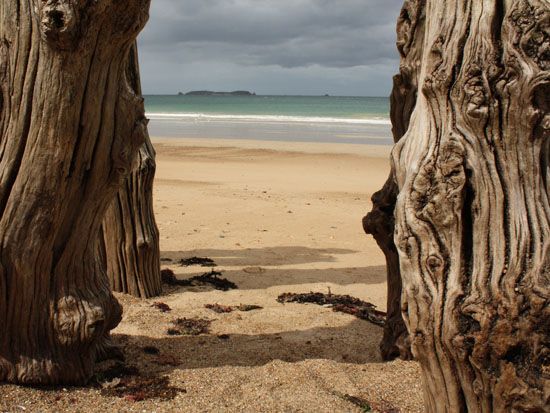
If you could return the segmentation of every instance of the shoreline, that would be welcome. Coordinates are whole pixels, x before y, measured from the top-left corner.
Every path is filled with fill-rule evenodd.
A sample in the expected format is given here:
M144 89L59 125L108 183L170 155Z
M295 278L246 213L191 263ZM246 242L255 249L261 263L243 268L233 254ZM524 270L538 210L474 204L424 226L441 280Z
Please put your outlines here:
M389 119L340 119L315 116L263 115L250 114L246 115L227 115L215 114L207 115L195 113L168 113L154 114L148 111L150 119L149 130L151 136L159 136L179 139L186 138L197 139L242 140L289 142L324 143L336 143L393 146L393 136Z

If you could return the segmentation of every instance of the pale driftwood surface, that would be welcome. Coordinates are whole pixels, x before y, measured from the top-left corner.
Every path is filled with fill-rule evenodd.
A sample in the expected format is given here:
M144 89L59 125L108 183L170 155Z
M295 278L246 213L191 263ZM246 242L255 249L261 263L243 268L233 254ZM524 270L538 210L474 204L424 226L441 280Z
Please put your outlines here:
M128 174L137 151L144 141L146 123L142 98L136 94L126 74L128 52L148 17L149 0L115 1L11 0L0 2L0 336L0 380L28 384L83 383L90 377L98 350L104 350L108 333L121 319L121 307L111 294L104 267L96 252L101 222L108 207Z
M402 284L397 250L393 239L395 226L394 219L394 213L398 190L393 169L383 188L372 196L373 210L363 218L363 226L366 233L373 235L385 255L387 272L387 319L384 329L384 335L380 346L382 358L387 361L398 357L405 359L411 359L410 340L401 312L401 304ZM416 103L420 70L420 64L425 27L425 9L422 2L415 2L411 1L404 4L397 23L397 46L401 57L400 72L393 79L393 88L390 101L391 109L392 130L395 142L399 141L407 131L411 115Z
M146 298L158 296L161 292L159 232L156 224L153 207L153 182L156 168L155 153L148 134L146 133L145 142L140 149L129 176L112 203L105 216L102 227L101 253L105 259L109 281L113 291L131 294L137 297ZM131 51L128 63L129 77L137 94L141 94L140 78L136 43Z
M411 336L413 353L422 366L427 410L431 412L544 412L550 409L550 104L550 3L545 0L428 0L407 2L425 7L426 18L417 103L407 132L393 150L393 159L399 192L395 218L397 246L403 283L403 310Z

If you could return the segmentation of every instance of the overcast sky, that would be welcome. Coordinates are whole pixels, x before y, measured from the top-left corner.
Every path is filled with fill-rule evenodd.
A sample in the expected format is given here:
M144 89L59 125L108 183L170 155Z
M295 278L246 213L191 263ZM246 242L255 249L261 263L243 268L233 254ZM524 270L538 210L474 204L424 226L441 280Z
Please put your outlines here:
M398 57L395 45L395 25L403 0L153 0L150 19L139 40L143 89L145 94L171 94L193 90L249 90L261 94L280 94L378 96L387 96L391 88L391 78L398 68Z

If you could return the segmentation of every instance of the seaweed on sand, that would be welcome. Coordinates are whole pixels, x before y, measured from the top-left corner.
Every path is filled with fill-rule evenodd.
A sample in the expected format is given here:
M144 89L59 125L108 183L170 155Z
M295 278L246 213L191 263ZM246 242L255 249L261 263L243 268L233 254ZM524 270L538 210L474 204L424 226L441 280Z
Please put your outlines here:
M227 291L231 289L237 289L238 287L236 284L224 278L221 278L222 273L218 271L213 270L207 273L182 280L177 279L171 270L163 270L162 279L163 282L169 285L178 286L199 286L210 285L214 287L216 290Z
M227 291L231 289L238 289L238 286L234 283L224 278L219 278L222 274L221 272L212 270L211 272L203 274L199 276L195 276L185 281L188 283L186 284L191 286L196 285L201 285L208 284L212 285L215 289L223 291Z
M161 302L155 302L150 306L156 308L162 312L164 313L168 312L172 311L171 310L170 306L165 303Z
M116 362L105 369L98 371L95 375L95 379L96 385L101 386L101 394L105 396L110 396L123 398L128 401L137 402L149 399L157 399L165 401L174 399L180 393L186 393L185 389L175 387L171 386L168 377L160 377L149 375L141 375L140 371L134 366L130 366L120 362Z
M173 400L179 393L186 393L185 389L171 386L169 378L165 376L159 377L152 376L148 377L134 376L113 380L105 384L101 391L101 395L119 397L131 402L138 402L150 399L157 399L163 401Z
M229 306L222 305L215 303L217 304L205 304L205 308L209 309L217 313L229 313L234 311L233 307Z
M327 305L332 307L333 311L346 313L371 322L382 327L385 325L386 317L386 313L376 310L376 306L372 304L348 295L327 294L310 292L301 294L289 293L283 293L276 300L281 303L287 303L291 302L298 303L312 303L324 306Z
M248 312L250 311L263 309L263 307L256 305L245 304L241 304L235 308L238 310L244 312Z
M204 257L191 257L189 258L185 258L180 260L179 262L180 266L188 266L199 265L203 267L213 267L217 266L215 262L212 259Z
M354 405L360 408L363 412L367 412L376 411L382 413L400 413L400 409L394 406L390 403L384 400L379 403L374 403L367 400L363 398L355 396L334 391L333 394Z
M230 313L234 311L248 312L255 310L263 309L263 307L257 305L241 304L237 306L227 306L215 303L217 304L205 304L205 308L209 309L217 313Z
M210 325L212 321L211 320L196 318L179 318L172 321L173 327L168 330L166 334L173 335L193 335L208 334Z

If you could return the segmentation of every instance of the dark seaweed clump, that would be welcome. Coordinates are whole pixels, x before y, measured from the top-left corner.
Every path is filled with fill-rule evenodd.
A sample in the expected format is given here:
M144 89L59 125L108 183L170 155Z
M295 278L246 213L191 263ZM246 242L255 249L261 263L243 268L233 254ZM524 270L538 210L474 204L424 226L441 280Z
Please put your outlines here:
M168 330L167 333L169 335L193 335L208 334L210 325L212 321L204 319L196 318L179 318L173 321L172 320L173 327Z
M185 258L180 260L179 263L180 266L188 266L199 265L203 267L216 267L217 265L212 259L204 257L191 257L189 258Z
M386 320L386 313L376 310L376 306L372 304L348 295L327 294L310 292L311 293L294 294L296 293L283 293L276 300L281 303L311 303L323 306L328 305L332 306L333 311L341 312L353 315L361 319L366 320L383 327Z

